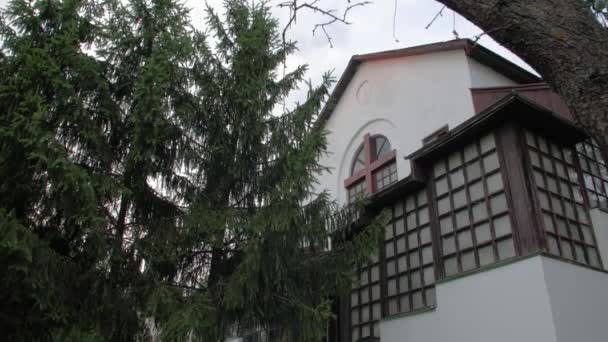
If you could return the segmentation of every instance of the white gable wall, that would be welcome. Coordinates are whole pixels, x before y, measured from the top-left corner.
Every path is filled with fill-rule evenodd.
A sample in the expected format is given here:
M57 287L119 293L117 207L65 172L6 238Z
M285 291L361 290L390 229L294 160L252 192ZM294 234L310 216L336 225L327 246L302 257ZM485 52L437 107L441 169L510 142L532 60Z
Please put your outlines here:
M599 342L608 340L608 295L606 291L608 287L608 274L551 258L543 258L543 268L555 324L557 336L557 342Z
M402 179L410 174L410 164L403 158L421 147L423 139L447 123L451 129L474 115L474 110L470 90L472 86L491 85L509 85L515 83L467 57L463 49L421 55L365 62L361 64L326 124L326 128L330 133L328 137L328 148L329 154L321 159L321 164L332 168L332 174L326 173L319 176L320 190L325 189L342 204L346 203L347 195L343 185L345 179L349 177L352 160L366 133L385 135L397 151L398 179Z
M604 269L608 270L608 213L598 208L590 210L591 223L594 229L595 237L597 245L599 249L601 259L603 263Z
M466 342L509 342L520 341L557 342L556 334L547 286L543 273L542 256L536 256L500 267L436 284L437 308L430 312L383 319L380 324L380 332L383 342L436 342L443 341Z
M471 58L468 58L469 69L470 73L471 83L471 88L491 87L498 86L513 86L518 84L517 82L513 81L505 76L482 64Z
M527 341L552 342L595 342L606 341L608 334L608 296L606 292L608 285L608 274L556 259L538 255L463 277L441 282L436 285L437 306L434 310L423 313L390 317L383 319L380 324L380 331L383 342L433 342L437 341L482 342L491 341L496 342Z

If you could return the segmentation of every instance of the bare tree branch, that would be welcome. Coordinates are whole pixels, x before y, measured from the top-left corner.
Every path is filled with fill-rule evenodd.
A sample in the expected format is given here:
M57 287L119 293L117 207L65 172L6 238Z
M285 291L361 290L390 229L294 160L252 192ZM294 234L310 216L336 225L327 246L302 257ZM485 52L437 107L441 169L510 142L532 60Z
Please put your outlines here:
M340 13L335 9L328 9L320 6L320 0L311 0L302 2L302 0L290 0L278 4L278 8L285 8L289 9L289 18L288 22L284 28L282 34L282 38L285 43L286 39L286 33L297 21L297 14L305 9L326 18L326 21L316 24L312 30L313 36L319 28L322 30L330 45L333 48L332 39L326 28L335 23L341 23L346 25L350 25L350 23L347 19L350 11L357 7L362 7L371 4L371 1L365 0L353 2L352 0L347 0L349 5Z
M425 27L425 29L429 29L434 23L438 18L443 16L443 11L444 11L446 7L444 4L441 8L432 19Z

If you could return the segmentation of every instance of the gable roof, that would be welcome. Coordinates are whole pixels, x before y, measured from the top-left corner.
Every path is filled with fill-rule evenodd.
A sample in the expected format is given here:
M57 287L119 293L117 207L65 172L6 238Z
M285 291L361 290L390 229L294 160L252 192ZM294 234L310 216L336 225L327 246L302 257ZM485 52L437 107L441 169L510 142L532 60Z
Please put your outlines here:
M449 41L411 47L352 56L345 70L338 81L319 117L319 121L322 125L329 119L336 105L343 95L348 85L354 76L359 66L364 62L371 61L427 54L437 52L463 49L467 56L468 56L519 83L524 84L536 83L541 81L540 78L488 49L476 43L469 39L458 39Z

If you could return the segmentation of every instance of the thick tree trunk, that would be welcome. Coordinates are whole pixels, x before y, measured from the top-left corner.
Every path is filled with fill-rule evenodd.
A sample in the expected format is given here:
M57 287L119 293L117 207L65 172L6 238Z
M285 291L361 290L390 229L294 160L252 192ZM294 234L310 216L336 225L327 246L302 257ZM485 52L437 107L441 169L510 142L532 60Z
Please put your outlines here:
M541 74L544 79L567 102L578 118L578 123L597 139L604 148L608 147L608 30L601 26L583 0L437 0L462 15L485 31L491 37L519 56Z

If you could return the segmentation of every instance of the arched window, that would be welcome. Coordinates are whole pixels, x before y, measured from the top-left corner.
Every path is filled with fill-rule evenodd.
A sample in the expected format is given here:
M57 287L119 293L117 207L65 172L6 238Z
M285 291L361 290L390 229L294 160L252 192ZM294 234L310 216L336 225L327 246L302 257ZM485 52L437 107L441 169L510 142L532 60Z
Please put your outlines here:
M345 186L348 191L348 198L350 202L363 195L376 192L383 189L397 180L397 173L395 156L396 154L387 138L381 135L376 135L372 136L366 134L363 142L356 152L351 165L351 172L350 177L345 180Z

